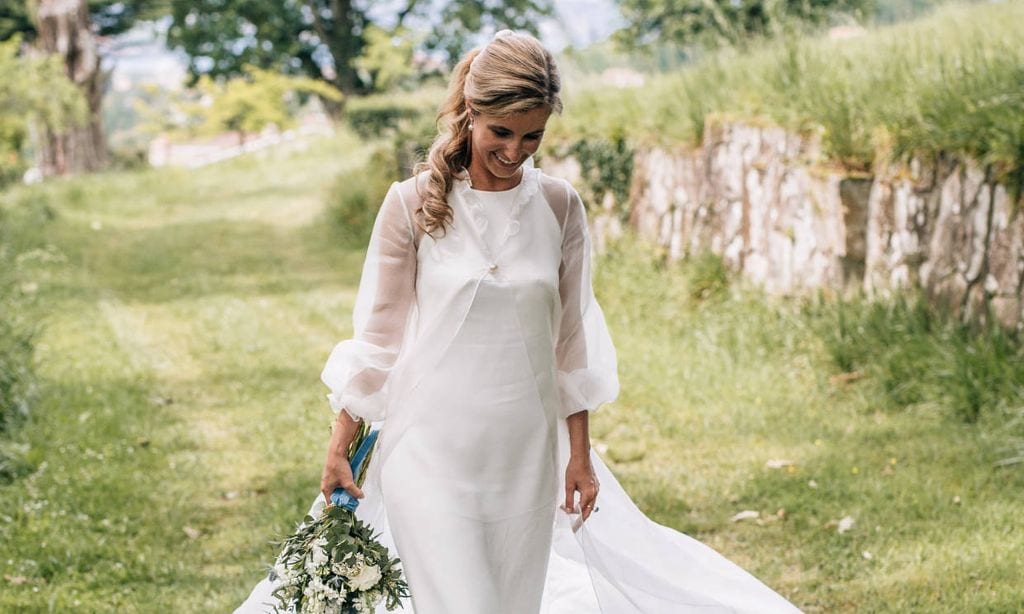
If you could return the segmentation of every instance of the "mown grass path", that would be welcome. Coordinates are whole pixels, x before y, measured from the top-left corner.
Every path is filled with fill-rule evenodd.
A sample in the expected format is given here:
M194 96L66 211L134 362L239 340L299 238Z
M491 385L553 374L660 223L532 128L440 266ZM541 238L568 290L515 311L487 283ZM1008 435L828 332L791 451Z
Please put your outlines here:
M31 211L45 203L58 215L25 226L19 276L37 285L35 308L44 327L37 351L41 403L15 440L27 444L31 473L0 489L0 611L149 612L228 612L245 596L274 552L267 542L293 527L316 493L330 418L318 373L333 343L350 335L350 316L363 253L335 245L319 215L336 174L365 160L363 145L343 139L296 151L243 159L209 169L104 175L8 192L3 205ZM623 394L592 418L592 440L640 506L655 519L711 544L811 612L1015 611L1024 600L1020 579L1024 537L1017 519L1024 506L1024 476L1019 468L996 470L991 464L1014 433L1006 427L1009 412L968 427L926 406L885 413L870 381L837 388L809 317L790 304L769 302L746 290L712 303L690 299L687 273L648 267L644 249L626 244L601 261L595 281L619 351ZM730 521L741 510L756 510L760 520ZM835 522L848 515L854 527L839 534ZM778 470L765 465L772 458L794 461Z

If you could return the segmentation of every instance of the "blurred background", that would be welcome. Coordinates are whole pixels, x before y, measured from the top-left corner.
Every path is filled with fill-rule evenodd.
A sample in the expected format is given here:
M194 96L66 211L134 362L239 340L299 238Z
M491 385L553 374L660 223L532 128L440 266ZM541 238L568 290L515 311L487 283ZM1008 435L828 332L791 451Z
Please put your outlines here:
M534 33L554 52L563 77L565 112L552 120L536 161L546 172L570 179L587 201L595 247L594 283L619 353L622 394L591 416L592 443L650 518L705 541L809 612L1019 612L1024 601L1021 514L1024 503L1024 302L1024 44L1024 3L921 0L521 0L517 1L3 0L0 14L0 612L220 612L239 605L316 495L331 419L319 373L333 344L351 335L351 313L370 229L387 186L407 176L436 133L435 115L454 61L504 27Z

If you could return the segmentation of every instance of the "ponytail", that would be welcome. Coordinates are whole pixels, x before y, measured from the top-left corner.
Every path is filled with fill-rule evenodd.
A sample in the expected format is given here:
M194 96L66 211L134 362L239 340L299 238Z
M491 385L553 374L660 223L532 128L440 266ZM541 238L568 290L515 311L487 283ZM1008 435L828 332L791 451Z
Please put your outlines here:
M481 52L479 47L467 53L454 68L446 98L438 113L437 121L440 132L433 142L427 155L427 161L416 165L415 174L425 169L430 173L421 194L424 231L429 233L439 227L445 230L445 224L452 222L453 213L447 202L447 196L453 184L456 175L469 166L471 153L469 124L470 118L464 90L472 61Z

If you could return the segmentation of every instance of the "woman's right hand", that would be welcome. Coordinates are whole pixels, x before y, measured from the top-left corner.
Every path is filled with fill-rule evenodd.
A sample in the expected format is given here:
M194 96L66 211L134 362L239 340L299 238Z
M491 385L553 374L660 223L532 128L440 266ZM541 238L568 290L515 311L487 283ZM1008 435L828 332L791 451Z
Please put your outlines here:
M330 503L331 495L336 488L340 487L347 491L352 497L363 498L364 494L354 481L349 461L345 455L333 454L329 452L323 471L321 481L321 491L324 495L326 502Z
M355 483L347 454L349 447L359 423L354 421L342 410L333 430L321 479L321 491L325 498L326 503L331 504L331 495L336 488L341 487L352 496L358 498L363 498L363 492Z

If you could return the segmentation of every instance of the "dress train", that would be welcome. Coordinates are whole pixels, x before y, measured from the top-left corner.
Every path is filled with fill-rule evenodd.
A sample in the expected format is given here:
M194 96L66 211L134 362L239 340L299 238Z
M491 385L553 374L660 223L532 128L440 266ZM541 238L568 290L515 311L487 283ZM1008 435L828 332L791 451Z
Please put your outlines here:
M635 505L597 453L591 450L591 460L600 486L598 501L600 509L574 531L573 526L580 516L557 509L540 614L717 614L734 613L765 614L801 612L796 607L743 569L703 543L680 532L652 521ZM362 490L366 493L355 513L381 535L379 539L398 557L389 529L379 487L379 468L372 458ZM264 578L234 614L262 614L272 612L274 583ZM563 420L558 429L561 468L568 462L568 430ZM318 495L309 512L315 516L324 506L323 495ZM411 604L406 603L396 612L415 614ZM387 610L381 604L375 614L386 614ZM558 492L564 492L564 477ZM467 584L475 580L466 577Z

